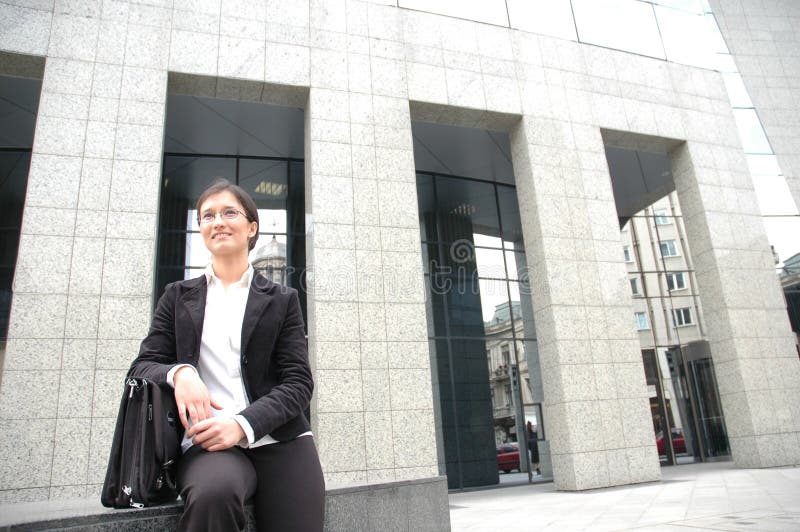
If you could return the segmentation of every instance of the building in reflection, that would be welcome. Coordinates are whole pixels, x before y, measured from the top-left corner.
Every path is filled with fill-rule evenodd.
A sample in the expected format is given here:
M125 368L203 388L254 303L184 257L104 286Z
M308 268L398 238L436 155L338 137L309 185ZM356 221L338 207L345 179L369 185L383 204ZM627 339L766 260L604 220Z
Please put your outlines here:
M714 459L730 454L710 349L705 335L703 313L695 276L693 261L677 194L672 191L622 222L623 256L627 267L629 288L632 297L633 315L641 345L655 438L660 461L671 464ZM609 154L611 158L626 156L617 152ZM620 167L611 163L612 173ZM667 162L663 172L669 172ZM641 157L641 152L631 156Z
M251 254L251 263L254 269L262 275L273 282L284 285L287 285L287 267L286 244L278 241L274 234L267 243L257 247Z
M518 442L522 440L521 434L527 422L531 421L533 426L537 426L537 406L533 400L527 358L522 356L517 364L514 358L514 349L524 354L524 342L515 338L524 338L520 301L497 304L492 320L485 323L487 364L489 368L493 415L495 443ZM522 408L518 408L521 400Z

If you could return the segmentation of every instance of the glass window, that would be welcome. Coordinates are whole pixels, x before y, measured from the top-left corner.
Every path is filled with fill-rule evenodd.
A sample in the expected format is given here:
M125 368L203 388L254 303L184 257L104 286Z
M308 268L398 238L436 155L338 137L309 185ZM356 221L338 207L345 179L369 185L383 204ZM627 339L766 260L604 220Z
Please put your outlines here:
M636 312L635 315L638 330L648 330L649 326L647 316L645 312Z
M732 107L747 108L752 108L753 104L746 89L741 76L739 73L731 72L726 72L722 74L730 102Z
M654 210L654 216L655 224L660 226L667 225L671 224L671 219L666 209Z
M659 242L661 257L665 258L670 257L675 257L679 255L677 249L675 240L667 240Z
M11 150L0 152L0 175L4 179L0 183L0 348L6 339L12 295L12 284L19 245L22 217L31 155L30 150Z
M629 279L632 295L636 296L640 295L638 283L638 279L636 278Z
M527 383L533 374L536 391L542 389L538 368L530 375L528 369L528 359L535 360L535 332L531 299L521 233L518 228L518 207L515 189L492 182L418 173L419 213L426 226L425 234L445 235L442 242L421 244L431 273L426 274L426 314L430 341L435 342L433 388L441 415L443 460L450 488L498 484L496 446L517 440L515 421L534 409L533 396ZM502 221L497 215L497 203L501 204ZM434 271L434 262L448 266Z
M710 40L709 29L701 10L697 9L693 12L668 7L654 6L655 13L667 60L679 63L705 68L713 68L715 59Z
M650 0L655 4L680 10L694 14L704 14L704 5L702 0Z
M436 230L436 223L435 194L433 180L433 176L421 173L417 173L417 192L419 208L420 235L422 242L437 241Z
M624 245L623 250L624 259L626 263L630 263L633 262L632 256L631 253L630 246L625 246Z
M570 0L506 0L510 25L513 28L533 33L552 36L570 40L577 40L575 25Z
M752 176L773 176L782 175L782 172L775 155L771 154L763 155L747 154L746 157L749 169Z
M18 251L31 157L35 125L41 90L41 80L7 76L0 76L0 143L2 147L0 151L0 373L2 373L2 363L13 290L12 286Z
M796 236L800 234L800 216L783 216L779 217L767 217L763 218L766 231L769 241L778 255L779 260L784 261L792 257L800 252L800 239Z
M500 238L500 228L495 191L495 187L492 183L443 177L436 177L436 209L438 216L438 226L437 237L446 242L461 242L474 245L476 236Z
M508 17L504 0L474 0L455 2L447 0L398 0L398 7L423 11L453 17L504 26L508 26Z
M744 150L746 153L765 154L771 154L772 151L759 119L754 109L732 109Z
M670 272L666 274L667 285L669 291L681 290L686 288L686 280L684 272Z
M515 188L497 184L497 200L499 207L500 218L502 230L503 247L508 250L523 251L524 245L519 205Z
M768 216L783 215L797 215L798 210L793 197L784 178L778 175L770 176L763 175L758 177L753 180L754 187L762 215Z
M672 309L673 323L674 327L688 326L693 324L691 308L685 308Z
M305 266L303 166L302 162L285 159L242 157L210 157L192 154L165 154L162 184L162 193L160 202L158 272L157 288L159 296L168 282L199 276L210 260L210 255L203 242L194 207L197 198L216 176L222 176L239 185L251 194L259 213L259 238L249 257L255 269L275 282L288 285L301 290L301 305L305 306L302 277Z
M579 40L585 43L593 44L653 57L666 59L652 5L644 2L634 2L627 0L572 0L572 4Z

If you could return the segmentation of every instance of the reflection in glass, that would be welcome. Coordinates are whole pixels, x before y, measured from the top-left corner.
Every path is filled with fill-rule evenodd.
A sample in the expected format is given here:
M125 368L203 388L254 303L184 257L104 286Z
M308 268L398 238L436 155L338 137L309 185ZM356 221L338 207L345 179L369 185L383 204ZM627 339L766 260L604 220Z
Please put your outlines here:
M633 2L626 0L572 0L572 4L579 40L585 43L594 44L658 58L666 59L660 38L652 5L644 2Z
M778 176L782 173L777 161L777 157L772 154L763 155L747 154L746 157L749 170L752 176Z
M707 24L704 16L686 11L658 6L654 8L667 60L703 68L713 68L715 63L715 55L711 50L710 38Z
M733 109L734 118L735 118L745 153L766 154L772 154L770 146L757 115L755 109Z
M522 242L521 230L513 222L518 212L514 188L488 182L418 174L418 195L423 236L434 234L444 242L422 244L426 273L426 312L429 337L436 340L434 394L438 400L435 412L441 424L439 457L445 464L449 487L458 488L499 483L498 472L508 469L506 460L515 461L510 470L528 471L528 454L519 452L527 420L543 434L543 423L534 401L541 402L541 380L535 348L532 303L526 290L521 296L516 273L525 263ZM512 221L512 230L506 234L497 215L498 193L504 193L502 215ZM515 452L497 454L499 445L515 446ZM532 375L527 371L531 362L537 366ZM438 201L432 203L430 196L436 196Z
M767 217L763 218L767 234L770 236L770 242L781 261L788 259L800 252L800 241L797 237L800 233L800 217L796 216L784 217Z
M22 218L31 155L29 150L9 151L0 152L0 175L3 179L0 183L0 348L6 340L12 294L12 283L18 250Z
M500 218L502 229L502 238L506 249L521 251L524 249L523 234L520 216L520 211L515 189L505 186L497 186L498 203L500 212Z
M528 32L552 36L575 41L577 38L570 0L505 0L508 11L510 27Z
M506 278L506 273L504 263L503 251L498 249L476 248L474 249L477 266L477 272L480 277L493 278Z
M446 242L453 242L459 240L465 240L474 243L473 233L494 237L500 236L499 220L493 184L485 182L462 180L446 177L437 177L436 182L437 203L436 207L439 217L439 238Z
M256 271L277 283L292 286L301 290L301 307L306 308L302 288L305 262L304 221L304 174L302 162L280 159L223 157L210 157L193 155L165 155L162 194L160 204L159 265L157 287L160 294L168 282L199 276L210 260L210 255L203 242L194 207L196 200L205 188L217 177L224 177L244 188L252 195L259 214L259 238L249 257Z
M779 175L762 175L753 180L754 187L758 200L762 215L785 215L789 216L798 214L798 210L793 197L784 178Z
M744 85L741 75L738 73L727 72L722 74L730 102L732 107L748 108L752 108L753 104Z
M477 0L454 2L447 0L398 0L398 7L423 11L447 16L460 18L497 25L508 26L508 18L504 0Z

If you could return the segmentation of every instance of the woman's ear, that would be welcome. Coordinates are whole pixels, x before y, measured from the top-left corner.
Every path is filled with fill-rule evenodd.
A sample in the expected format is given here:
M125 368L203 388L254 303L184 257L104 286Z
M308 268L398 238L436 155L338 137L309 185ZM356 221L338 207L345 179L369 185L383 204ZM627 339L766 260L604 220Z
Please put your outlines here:
M248 238L255 236L258 230L258 223L254 221L253 221L251 222L250 223L250 227L248 233Z

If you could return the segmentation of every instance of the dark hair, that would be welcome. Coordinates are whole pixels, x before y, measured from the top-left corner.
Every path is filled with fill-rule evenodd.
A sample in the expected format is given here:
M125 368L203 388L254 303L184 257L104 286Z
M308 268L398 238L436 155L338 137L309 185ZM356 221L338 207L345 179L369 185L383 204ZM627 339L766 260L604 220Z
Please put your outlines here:
M200 215L200 209L205 200L211 196L222 192L227 191L234 195L243 208L248 222L255 222L259 226L259 220L258 211L254 201L246 191L239 186L232 183L224 178L216 178L208 188L199 196L196 205L196 209L199 223ZM255 235L249 239L248 243L250 251L254 248L259 235L257 230Z

